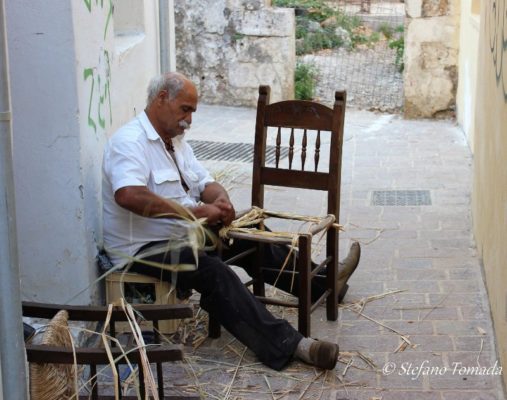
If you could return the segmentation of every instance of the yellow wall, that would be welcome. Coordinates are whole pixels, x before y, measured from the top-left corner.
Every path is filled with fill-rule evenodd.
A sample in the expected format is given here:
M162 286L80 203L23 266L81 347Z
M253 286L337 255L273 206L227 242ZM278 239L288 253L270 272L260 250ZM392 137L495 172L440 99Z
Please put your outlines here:
M478 249L482 253L492 313L495 326L497 343L503 367L507 367L507 49L502 47L502 40L507 24L505 13L507 9L507 0L483 0L481 6L481 13L478 64L474 144L475 149L474 160L474 182L472 200L474 226ZM507 374L503 374L504 381L507 385Z

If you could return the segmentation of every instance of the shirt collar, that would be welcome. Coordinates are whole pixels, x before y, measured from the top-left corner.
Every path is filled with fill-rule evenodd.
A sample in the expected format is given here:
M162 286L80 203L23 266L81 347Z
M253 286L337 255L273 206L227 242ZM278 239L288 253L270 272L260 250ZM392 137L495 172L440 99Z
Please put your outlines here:
M144 111L138 115L138 118L146 133L147 138L154 141L159 139L162 141L161 137L159 135L154 128L149 119L145 111Z

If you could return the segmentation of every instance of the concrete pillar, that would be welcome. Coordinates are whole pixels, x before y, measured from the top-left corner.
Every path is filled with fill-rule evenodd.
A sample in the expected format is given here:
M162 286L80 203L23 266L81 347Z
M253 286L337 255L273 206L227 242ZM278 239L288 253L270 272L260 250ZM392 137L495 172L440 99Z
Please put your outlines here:
M9 44L13 119L14 172L20 267L23 299L45 302L67 302L85 304L98 300L99 287L94 285L79 296L75 295L92 284L98 275L94 259L101 242L101 171L102 149L107 137L144 108L148 80L159 71L158 24L157 3L137 0L114 5L122 16L115 30L112 0L96 1L91 0L35 2L28 0L7 1L6 9Z
M16 190L19 254L23 297L34 301L64 302L90 283L96 274L91 265L94 248L93 237L97 227L85 213L85 185L87 163L82 158L87 158L81 143L80 121L87 115L84 109L80 109L76 79L78 72L74 45L72 4L65 0L57 0L49 2L35 2L25 1L7 2L6 7L8 24L13 120L14 174ZM87 291L77 301L86 303L92 299L94 291Z

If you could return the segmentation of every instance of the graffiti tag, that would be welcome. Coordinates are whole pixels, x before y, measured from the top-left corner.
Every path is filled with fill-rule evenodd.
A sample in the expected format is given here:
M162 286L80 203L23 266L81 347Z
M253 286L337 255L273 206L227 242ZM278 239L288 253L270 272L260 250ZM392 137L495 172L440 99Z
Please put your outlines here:
M506 0L490 0L488 3L486 13L486 28L489 34L489 44L495 71L496 83L503 91L504 100L507 104L507 13Z
M98 73L92 68L85 68L83 72L83 77L85 81L90 79L91 83L89 93L88 118L88 125L93 128L96 133L97 130L97 125L92 115L96 115L99 125L103 130L106 126L106 120L103 116L104 112L103 109L106 104L109 115L109 124L112 124L111 102L110 89L110 70L109 53L104 49L103 57L107 60L105 66L106 71L104 74ZM96 110L93 110L93 103L97 106ZM105 76L105 81L103 77L103 76Z
M110 54L108 50L102 47L99 51L98 63L92 67L83 68L83 78L85 82L89 82L88 112L87 118L88 126L92 128L97 133L97 124L101 129L106 129L106 121L109 120L109 124L112 125L112 112L110 91L111 81L111 73ZM104 26L103 40L106 41L109 26L113 13L113 7L112 0L95 0L94 4L92 0L83 0L87 9L91 14L94 5L101 8L97 11L102 12L104 8L106 2L107 12L106 20ZM108 113L109 119L105 118Z

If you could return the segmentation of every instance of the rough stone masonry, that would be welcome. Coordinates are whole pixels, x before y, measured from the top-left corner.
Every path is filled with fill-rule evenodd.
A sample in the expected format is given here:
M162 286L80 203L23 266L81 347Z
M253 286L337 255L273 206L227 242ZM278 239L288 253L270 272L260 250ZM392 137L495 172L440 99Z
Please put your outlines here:
M293 98L294 93L295 45L295 23L294 10L268 7L266 0L180 0L175 2L177 61L179 71L190 77L196 84L202 101L209 104L256 106L259 84L271 85L271 98L273 102Z
M406 5L407 19L406 19L404 84L405 102L404 109L406 118L429 118L448 117L454 114L458 79L459 23L459 4L454 0L407 0Z

